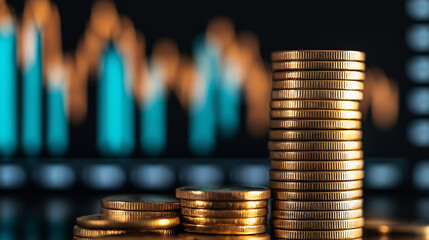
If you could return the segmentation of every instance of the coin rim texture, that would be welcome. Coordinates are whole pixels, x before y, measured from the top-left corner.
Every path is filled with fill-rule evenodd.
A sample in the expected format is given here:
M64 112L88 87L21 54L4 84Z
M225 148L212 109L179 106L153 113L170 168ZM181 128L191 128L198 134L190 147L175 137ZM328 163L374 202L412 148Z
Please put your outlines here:
M157 229L172 228L176 227L180 225L180 217L165 218L142 219L138 221L126 221L128 222L120 221L116 221L109 218L104 214L93 214L91 215L83 216L76 218L76 223L79 227L87 229L143 229Z
M341 230L325 231L304 231L277 229L273 229L273 236L278 238L291 239L318 239L323 240L332 239L336 240L337 239L353 239L362 237L363 233L362 228L358 228L354 229Z
M310 120L292 119L285 119L281 120L274 119L270 120L270 128L272 129L317 129L331 130L348 129L354 130L357 129L361 129L361 121L357 120L325 120L321 119L313 120L315 119Z
M355 170L359 170L363 169L364 165L364 159L359 159L357 160L333 161L322 160L320 161L298 161L294 160L290 161L284 160L271 160L271 168L276 170L293 171L342 171Z
M363 217L363 209L344 210L340 211L302 211L282 210L278 210L274 209L272 212L272 217L274 218L294 220L343 220L348 219L359 218Z
M260 208L264 208L268 206L268 202L267 200L245 201L211 201L193 200L181 199L180 203L182 207L192 208L211 209L228 210L251 209Z
M280 229L301 230L340 230L347 229L362 228L364 224L364 218L353 218L355 219L332 220L299 220L277 219L272 219L272 227Z
M275 189L285 190L306 191L344 191L348 190L361 189L363 186L363 181L359 180L352 181L330 182L294 182L276 181L270 180L269 184L270 188Z
M331 61L356 61L365 62L365 53L360 51L346 50L284 50L280 51L275 51L271 53L271 61L286 61L297 60L304 61L308 60Z
M270 159L275 160L296 160L300 161L309 160L314 160L318 161L325 160L329 161L342 160L350 160L363 159L363 150L351 150L349 151L270 151Z
M349 61L276 61L272 63L272 71L299 70L348 70L361 71L365 71L365 62Z
M187 216L199 217L214 218L244 218L263 217L267 215L268 213L268 209L266 208L251 209L239 210L222 210L204 209L200 209L186 208L182 207L181 210L181 214Z
M312 90L306 89L286 89L281 90L271 90L271 100L286 100L290 99L295 100L340 100L359 101L363 100L363 91L349 90L328 90L310 89Z
M259 225L266 224L267 220L266 217L241 218L216 218L198 217L186 216L182 216L182 222L185 223L199 225Z
M102 207L110 209L127 210L157 211L161 211L180 210L180 201L174 197L170 197L161 195L139 194L131 194L127 195L113 195L106 197L102 199ZM152 201L142 201L132 200L139 197L148 198L152 197L155 198L164 199L164 201L160 201L156 202Z
M338 151L357 150L362 149L362 141L292 141L274 140L268 142L268 149L274 151L305 151L305 150L309 151L311 150L316 151L320 150L331 151Z
M294 79L315 80L321 79L322 80L357 80L364 81L365 77L365 73L361 71L347 71L349 70L341 71L332 71L327 70L323 71L302 71L296 70L298 71L279 71L273 72L273 80L289 79L294 80Z
M110 209L104 208L102 207L100 212L102 213L100 214L106 214L108 218L117 221L139 221L143 219L154 218L168 218L180 216L179 211L136 211L124 210Z
M232 201L236 200L240 201L251 200L265 200L270 198L270 189L263 187L241 186L234 186L228 187L225 191L223 187L209 187L213 190L208 191L207 187L195 186L188 186L184 187L176 188L176 197L180 199L196 200L221 201ZM233 189L235 188L241 188L244 190L226 190L229 189Z
M348 200L362 198L363 194L363 189L357 189L355 190L342 191L318 192L307 192L299 191L301 192L291 191L273 191L273 198L279 200L308 200L333 201Z
M267 233L250 235L225 235L221 236L213 234L214 235L207 235L195 233L191 233L186 232L179 234L179 239L192 240L243 240L270 240L271 236Z
M122 235L128 232L126 231L128 230L124 230L108 229L110 230L102 229L87 229L74 225L73 230L73 234L78 237L84 237L88 238L101 237L117 235Z
M254 225L250 226L228 225L199 225L182 223L183 229L184 231L191 232L201 233L212 234L235 234L239 235L250 234L258 234L266 232L266 225Z
M364 84L362 81L340 80L274 80L271 86L272 90L300 89L324 90L345 90L364 91Z
M362 120L362 115L360 111L348 110L271 110L270 113L271 120L280 119L301 119L308 120L306 119L337 120Z
M285 201L277 200L273 202L273 208L279 210L302 211L336 211L347 210L362 209L363 205L363 199L352 199L354 200L331 201Z
M311 141L323 140L326 141L354 141L362 139L362 130L318 130L320 129L314 130L285 130L273 129L269 131L269 139L277 141L304 141L302 140Z
M335 109L340 110L359 110L360 105L359 101L339 100L298 100L290 99L288 100L272 100L270 103L271 109L324 109L331 110Z
M271 169L269 175L271 180L280 181L332 181L330 182L339 181L343 181L360 180L364 178L364 170L338 171L295 171L275 170Z

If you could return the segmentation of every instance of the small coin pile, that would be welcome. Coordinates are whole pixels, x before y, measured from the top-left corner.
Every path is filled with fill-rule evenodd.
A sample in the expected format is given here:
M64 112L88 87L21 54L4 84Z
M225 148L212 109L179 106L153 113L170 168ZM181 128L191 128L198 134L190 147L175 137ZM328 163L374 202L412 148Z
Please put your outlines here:
M74 240L79 240L96 238L114 236L120 236L132 234L154 234L171 235L177 233L177 229L180 225L180 204L177 199L168 197L151 195L115 195L102 199L102 207L101 214L95 214L77 218L74 228Z
M182 225L183 231L195 233L210 234L235 235L241 235L260 234L266 232L267 212L268 200L270 197L270 189L262 187L249 187L245 186L229 187L196 187L182 187L176 189L176 197L180 199L182 218Z
M363 153L362 148L361 115L359 111L359 103L363 98L365 59L364 53L356 51L316 50L303 50L301 51L279 51L272 54L273 79L271 97L271 123L269 148L271 161L270 180L270 187L273 191L273 233L275 237L290 239L344 239L361 238L363 221L362 206Z

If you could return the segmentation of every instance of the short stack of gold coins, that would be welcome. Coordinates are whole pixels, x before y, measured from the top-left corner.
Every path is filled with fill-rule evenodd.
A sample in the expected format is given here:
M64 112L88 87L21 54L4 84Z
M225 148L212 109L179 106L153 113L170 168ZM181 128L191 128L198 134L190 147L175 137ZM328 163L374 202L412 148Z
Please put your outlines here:
M267 208L270 195L270 189L263 187L250 187L246 186L224 187L208 187L191 186L176 188L176 197L180 199L182 218L182 229L187 232L205 234L234 235L248 235L265 233L267 229L266 225L268 209Z
M363 218L362 201L363 160L361 122L361 114L359 110L359 103L363 97L365 61L364 53L356 51L328 50L298 50L296 51L279 51L272 54L273 81L272 83L270 121L270 139L269 146L271 163L270 178L270 186L274 200L272 216L273 235L278 238L293 239L347 239L360 238L362 234Z
M94 214L77 218L74 228L74 240L93 239L93 238L122 236L140 234L151 234L172 235L177 233L177 230L180 225L180 204L177 199L169 197L153 195L115 195L102 199L102 207L101 214Z

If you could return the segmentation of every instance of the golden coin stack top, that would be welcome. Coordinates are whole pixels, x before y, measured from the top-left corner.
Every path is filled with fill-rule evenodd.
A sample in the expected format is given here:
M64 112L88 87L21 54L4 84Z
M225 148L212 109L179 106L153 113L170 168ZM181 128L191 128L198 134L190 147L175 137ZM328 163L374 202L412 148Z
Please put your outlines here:
M180 225L180 205L179 200L170 197L150 195L115 195L102 199L102 203L101 214L95 214L77 218L76 225L74 228L74 239L76 240L97 238L102 237L131 235L136 234L151 234L172 235L177 233L177 229Z
M266 228L268 199L270 198L270 192L269 188L240 186L234 187L204 187L192 186L190 187L182 187L176 189L176 197L180 199L182 218L182 226L184 231L188 232L208 234L237 235L248 235L266 233Z
M271 97L271 124L269 148L271 161L270 184L274 199L272 217L273 233L276 238L297 239L348 239L361 237L363 224L362 207L363 153L362 149L361 114L359 110L359 102L363 99L365 60L364 53L357 51L327 50L298 50L294 51L280 51L272 53L273 79Z

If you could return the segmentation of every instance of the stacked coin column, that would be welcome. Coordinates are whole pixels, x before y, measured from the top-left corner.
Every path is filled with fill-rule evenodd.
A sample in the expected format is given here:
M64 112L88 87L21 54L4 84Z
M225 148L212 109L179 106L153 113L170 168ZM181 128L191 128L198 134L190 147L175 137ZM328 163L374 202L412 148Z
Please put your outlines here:
M273 79L271 97L271 124L269 148L271 161L270 186L273 192L273 233L275 237L290 239L347 239L358 238L362 236L363 217L362 204L363 154L362 149L361 114L358 110L359 104L363 97L364 63L364 53L355 51L305 50L303 51L281 51L272 53Z

